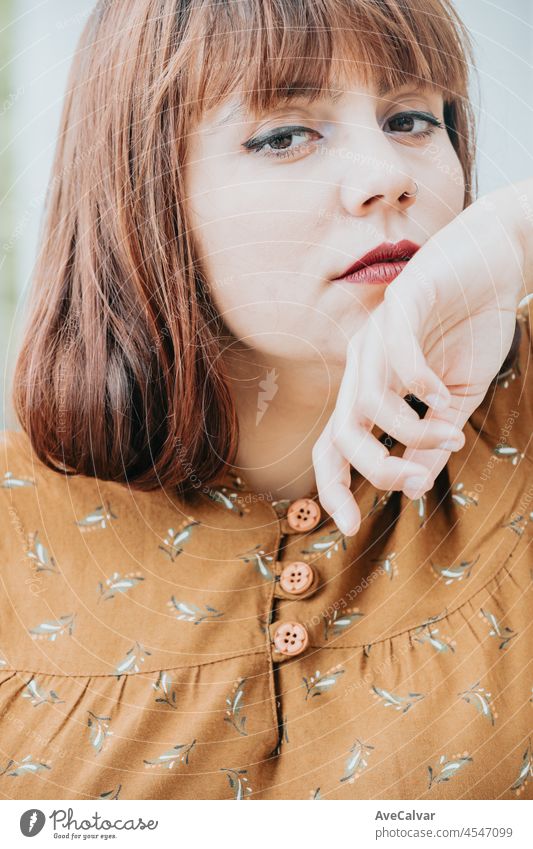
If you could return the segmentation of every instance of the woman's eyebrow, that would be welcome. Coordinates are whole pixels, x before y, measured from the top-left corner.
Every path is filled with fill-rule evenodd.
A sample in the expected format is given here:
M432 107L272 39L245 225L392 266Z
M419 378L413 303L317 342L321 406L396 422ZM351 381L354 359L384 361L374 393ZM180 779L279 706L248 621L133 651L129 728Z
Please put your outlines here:
M229 111L213 124L207 134L209 134L237 120L243 119L248 116L248 111L242 103L232 107ZM282 106L298 100L309 100L309 96L302 92L300 86L300 90L294 89L289 89L279 100L275 107ZM317 100L329 100L334 103L338 101L345 92L341 89L330 92L326 90L318 96Z
M232 108L210 127L206 134L210 135L219 129L232 123L248 117L248 112L243 104L239 103ZM382 98L391 92L400 92L405 88L421 90L431 85L420 79L400 85L391 85L386 82L381 82L377 87L376 96ZM299 100L310 101L310 96L302 92L302 84L298 87L290 87L279 99L276 106L282 106ZM346 89L332 89L322 91L315 101L330 101L335 103L346 93Z

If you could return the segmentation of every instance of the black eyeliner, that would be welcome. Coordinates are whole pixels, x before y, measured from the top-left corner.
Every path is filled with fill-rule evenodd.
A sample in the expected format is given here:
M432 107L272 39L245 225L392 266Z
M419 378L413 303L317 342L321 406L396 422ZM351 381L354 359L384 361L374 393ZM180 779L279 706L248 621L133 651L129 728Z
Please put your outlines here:
M272 140L278 137L282 137L288 134L296 134L300 131L306 133L310 132L310 127L289 125L287 126L279 127L263 135L254 137L241 144L242 147L248 150Z
M435 126L442 128L446 127L438 118L430 113L426 113L421 111L415 110L407 110L395 114L391 116L388 120L395 118L407 116L410 117L416 117L421 119L426 120Z

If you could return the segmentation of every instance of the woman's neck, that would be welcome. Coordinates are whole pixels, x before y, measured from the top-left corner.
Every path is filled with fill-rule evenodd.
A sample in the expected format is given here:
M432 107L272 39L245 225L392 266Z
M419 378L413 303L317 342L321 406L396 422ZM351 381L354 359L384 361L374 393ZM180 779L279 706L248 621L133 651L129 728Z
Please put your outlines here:
M273 500L296 499L316 490L315 472L312 460L312 449L333 411L343 370L323 363L293 362L267 357L250 348L234 350L234 345L229 356L224 357L231 390L235 402L239 424L239 448L233 466L239 470L251 490L263 493Z

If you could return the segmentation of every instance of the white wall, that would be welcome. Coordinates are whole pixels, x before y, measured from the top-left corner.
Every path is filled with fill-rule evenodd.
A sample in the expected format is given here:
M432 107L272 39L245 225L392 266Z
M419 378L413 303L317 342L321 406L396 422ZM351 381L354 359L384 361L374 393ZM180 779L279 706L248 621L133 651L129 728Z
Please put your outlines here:
M477 98L478 81L474 81L471 94L478 104L480 128L478 151L479 188L481 195L504 184L533 176L533 0L456 0L456 8L470 31L475 45L481 98Z
M22 87L25 95L17 102L12 160L14 164L13 177L17 216L24 229L23 248L17 251L17 274L20 287L24 288L29 278L34 261L43 202L52 162L67 75L79 35L94 3L81 0L18 0L16 8L19 14L14 24L14 53L13 74L17 88Z

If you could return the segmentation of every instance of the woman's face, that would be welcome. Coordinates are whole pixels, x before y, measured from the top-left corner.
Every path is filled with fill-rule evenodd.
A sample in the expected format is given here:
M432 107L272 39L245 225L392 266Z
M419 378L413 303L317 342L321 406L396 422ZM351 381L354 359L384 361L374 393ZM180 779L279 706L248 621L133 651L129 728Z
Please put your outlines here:
M331 281L380 242L408 239L420 245L462 211L465 185L461 166L445 128L432 125L432 118L443 123L443 95L428 88L405 86L381 96L373 89L351 86L349 91L326 91L314 104L301 97L261 117L232 113L226 123L220 123L241 103L237 95L206 115L190 135L185 180L193 233L214 302L232 336L269 358L343 364L348 340L383 299L386 284L357 284ZM415 190L414 181L420 187L416 197L404 197Z

